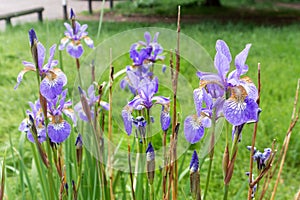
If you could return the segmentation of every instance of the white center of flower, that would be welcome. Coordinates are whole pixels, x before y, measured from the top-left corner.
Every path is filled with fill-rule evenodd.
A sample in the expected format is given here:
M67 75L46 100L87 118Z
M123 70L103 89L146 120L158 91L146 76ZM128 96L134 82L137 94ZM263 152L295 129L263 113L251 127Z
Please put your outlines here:
M59 130L63 129L64 127L64 123L55 123L54 122L53 127L56 131Z

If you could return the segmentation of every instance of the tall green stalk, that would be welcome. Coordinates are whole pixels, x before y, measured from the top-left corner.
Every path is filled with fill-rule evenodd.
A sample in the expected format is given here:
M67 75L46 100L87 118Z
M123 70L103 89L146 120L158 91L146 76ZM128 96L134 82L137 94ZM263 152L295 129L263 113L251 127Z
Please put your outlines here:
M214 153L214 144L215 136L216 120L216 109L214 109L212 115L212 117L211 122L212 120L211 133L210 148L209 158L210 158L208 169L207 177L206 182L204 193L203 200L205 200L205 199L207 195L210 179L212 165Z

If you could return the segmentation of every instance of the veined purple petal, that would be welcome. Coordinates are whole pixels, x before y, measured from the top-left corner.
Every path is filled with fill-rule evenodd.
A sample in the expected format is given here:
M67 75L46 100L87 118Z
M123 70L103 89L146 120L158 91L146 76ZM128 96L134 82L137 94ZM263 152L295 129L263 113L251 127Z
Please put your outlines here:
M132 129L133 118L129 109L125 107L126 108L122 110L122 116L125 129L125 130L127 134L127 135L131 135Z
M61 143L67 139L70 134L71 130L71 127L69 123L65 121L64 121L57 123L52 123L54 122L49 123L48 128L48 132L49 138L50 138L52 142L57 143Z
M228 72L230 67L230 63L227 57L223 54L219 52L217 52L214 59L214 64L217 70L218 70L218 74L220 77L222 81L222 85L223 83L225 86L226 79L226 75Z
M204 127L202 126L200 117L199 117L195 115L191 115L187 117L184 122L184 132L186 140L192 144L196 143L197 142L203 137L204 133Z
M235 65L239 75L240 76L244 74L248 71L248 66L246 65L245 64L248 54L249 51L251 47L251 44L247 44L244 50L242 51L236 56L235 61Z
M193 94L195 107L197 112L197 114L199 117L202 110L203 96L203 88L198 88L194 90Z
M43 64L45 60L45 54L46 50L44 46L39 42L38 42L37 46L38 62L38 66L40 71L42 70Z
M37 136L38 141L41 143L45 141L46 141L46 131L44 127L42 128L37 128L38 135ZM27 138L30 142L34 143L34 141L35 143L34 138L32 134L31 131L28 131L27 134Z
M159 32L156 32L153 38L153 43L157 43L158 38L159 34Z
M144 37L146 41L147 45L149 45L151 41L151 36L149 32L145 32L144 35Z
M83 48L81 44L76 45L72 40L67 46L66 50L72 57L76 58L80 58L83 53L84 49L83 51Z
M235 126L237 126L247 122L248 121L252 120L257 121L258 115L258 106L256 102L254 100L247 97L243 88L243 87L239 86L241 87L235 87L233 88L231 97L227 100L225 102L223 106L223 112L225 117L229 122Z
M133 100L128 103L128 106L132 107L136 109L137 109L138 106L142 104L143 106L144 104L144 100L138 96L136 96Z
M139 77L133 72L128 70L126 72L128 80L129 80L129 85L136 89L137 89L140 81Z
M80 26L80 32L82 33L86 31L88 27L88 25L86 24L82 24L84 25Z
M64 25L66 28L68 33L72 36L73 34L73 30L71 25L65 22ZM65 34L66 36L66 31Z
M170 101L170 99L166 97L160 96L154 96L152 99L152 101L157 101L154 103L164 105L169 103Z
M216 45L216 51L222 53L227 59L229 63L233 60L232 59L229 48L226 43L222 40L217 40Z
M50 79L46 76L42 81L40 85L40 91L43 96L48 99L53 99L60 95L63 89L64 83L59 79Z

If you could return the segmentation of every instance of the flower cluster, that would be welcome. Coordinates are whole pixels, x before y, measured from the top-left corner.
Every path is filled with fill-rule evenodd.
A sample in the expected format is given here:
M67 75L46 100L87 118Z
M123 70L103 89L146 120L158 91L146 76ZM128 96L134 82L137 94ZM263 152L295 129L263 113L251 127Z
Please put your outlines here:
M146 42L140 42L133 44L130 50L130 57L133 62L133 66L128 66L126 72L126 76L121 82L121 88L125 88L128 84L129 89L135 96L124 108L122 111L122 116L126 132L130 136L132 129L132 123L140 125L137 120L135 120L131 113L135 110L139 111L144 110L150 110L154 104L158 104L162 105L161 120L161 125L163 130L167 130L170 124L169 107L169 98L155 95L158 91L158 87L159 85L157 77L153 75L153 69L151 69L153 63L154 63L158 60L163 59L163 56L159 55L163 50L161 46L157 42L158 32L154 37L152 43L150 34L146 31L145 36ZM145 123L143 127L147 124Z
M42 142L46 140L46 131L52 143L60 143L67 139L71 131L71 125L63 119L63 113L71 119L76 126L76 119L72 109L68 108L72 105L71 101L66 101L67 90L63 90L63 88L67 82L67 76L58 68L54 68L58 63L59 61L53 60L56 47L54 44L50 49L50 53L48 61L45 65L44 63L45 59L45 48L37 39L35 31L32 28L29 32L29 37L34 63L25 61L22 63L25 67L19 74L17 78L17 84L15 90L21 82L25 73L29 71L35 71L39 76L38 80L41 97L34 103L30 102L29 104L32 109L27 111L27 118L22 121L18 129L27 133L28 138L31 142L35 142L31 128L34 126L36 129L38 141Z
M217 71L217 74L208 72L198 72L197 75L200 80L199 88L194 90L194 99L197 115L192 115L187 117L184 124L185 135L187 140L191 143L194 143L200 140L203 136L205 128L210 126L210 121L214 116L214 120L224 116L228 122L234 126L243 126L243 124L258 120L258 114L260 110L256 101L258 97L258 90L249 77L240 77L248 72L248 66L245 64L251 44L247 44L245 48L235 57L235 65L236 69L229 73L232 58L227 44L221 40L216 41L216 54L214 60L214 65ZM204 108L203 105L207 105Z

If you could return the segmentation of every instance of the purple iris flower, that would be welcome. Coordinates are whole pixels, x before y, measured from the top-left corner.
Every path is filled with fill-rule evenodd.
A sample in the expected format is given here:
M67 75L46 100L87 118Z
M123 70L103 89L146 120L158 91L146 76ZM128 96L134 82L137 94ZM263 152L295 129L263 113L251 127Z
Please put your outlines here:
M272 153L272 152L271 148L265 148L263 153L262 153L254 147L253 158L257 163L257 168L260 170L264 169L267 163L267 162L270 157ZM247 146L247 149L251 151L251 146Z
M64 90L60 96L60 100L57 96L54 100L48 101L48 106L49 112L51 119L49 124L48 125L48 135L52 142L57 143L61 143L67 139L71 131L71 126L68 122L64 120L62 115L63 113L67 116L72 119L72 120L75 126L76 124L76 118L72 109L69 109L70 106L72 106L72 102L69 100L70 101L65 101L67 92L67 88L66 90Z
M218 73L216 74L204 72L198 72L197 74L202 81L205 82L207 90L211 94L213 98L222 98L225 94L229 96L225 100L222 107L223 113L225 117L229 122L235 126L243 124L249 121L258 121L258 105L256 101L258 97L258 93L257 89L253 83L250 78L246 77L241 78L248 70L248 66L245 64L251 44L247 44L244 50L239 53L235 58L235 63L236 69L227 75L230 68L230 64L232 60L230 52L228 47L226 43L222 40L218 40L216 44L216 52L214 63Z
M66 48L66 50L72 57L77 58L81 57L84 51L80 40L84 40L88 47L93 48L94 48L94 44L92 39L88 36L88 32L86 32L88 25L84 24L85 25L80 25L80 23L76 21L75 20L75 15L72 9L71 10L71 15L72 25L65 23L64 24L67 30L64 33L65 37L61 39L61 43L58 50L62 50Z
M168 98L161 96L153 96L157 93L158 89L158 79L159 78L155 77L151 80L149 78L145 78L140 81L138 86L137 91L138 95L131 101L128 104L129 106L134 108L136 110L140 110L144 108L149 109L154 105L153 102L155 101L156 104L159 104L164 105L169 103L170 102L169 98Z
M159 33L157 32L154 36L152 42L151 40L151 36L149 32L145 32L144 37L146 41L147 42L140 41L137 43L135 43L131 46L130 51L130 58L132 59L134 67L135 66L141 66L146 63L153 63L157 61L158 60L163 60L165 56L159 55L162 54L163 50L162 46L157 42L157 40Z
M53 59L55 52L56 45L53 45L50 49L50 55L47 63L44 66L45 56L45 51L46 51L43 45L39 42L37 44L37 55L39 74L41 78L42 76L42 80L40 84L40 91L43 96L48 99L53 99L62 92L63 88L63 86L65 86L67 82L67 78L65 74L59 69L57 68L52 68L58 64L58 61ZM17 78L17 83L15 87L15 89L18 87L22 80L25 73L29 71L36 71L36 67L34 63L25 61L22 62L25 67L19 74Z
M82 90L83 94L86 98L88 103L88 105L90 108L90 110L92 118L94 117L94 106L99 100L99 95L97 96L95 96L95 88L93 84L89 86L87 93L87 95L86 96L86 92ZM74 109L78 114L81 119L85 121L88 121L88 118L85 113L81 102L78 102L74 107ZM104 108L105 110L109 110L109 105L108 103L104 101L100 101L100 106Z
M204 132L205 128L207 128L211 126L211 111L213 104L212 97L208 94L204 88L199 88L194 90L194 101L197 113L196 115L190 115L185 119L184 124L184 133L187 141L193 144L197 142L204 136ZM205 103L207 107L203 107L203 103Z
M41 105L40 104L40 100L38 99L35 103L29 102L31 109L26 111L27 116L31 115L30 116L32 117L35 124L35 126L37 130L37 136L38 140L40 143L45 141L46 139L46 132L45 128L44 117L42 113ZM28 117L21 122L21 123L19 127L19 131L24 132L27 134L27 137L29 141L35 143L34 138L31 131L31 127L32 125Z

